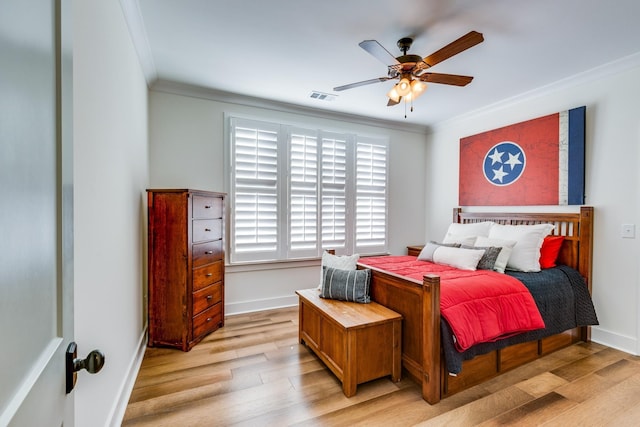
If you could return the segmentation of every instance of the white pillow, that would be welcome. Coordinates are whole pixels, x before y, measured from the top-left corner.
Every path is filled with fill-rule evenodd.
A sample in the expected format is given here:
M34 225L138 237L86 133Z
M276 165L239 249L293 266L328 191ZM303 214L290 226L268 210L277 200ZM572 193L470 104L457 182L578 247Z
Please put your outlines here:
M447 234L444 239L442 243L445 244L455 244L469 246L473 246L476 240L477 236L474 235L472 236L455 235Z
M474 246L483 247L501 247L502 249L499 254L496 260L494 267L494 271L504 273L513 248L517 242L514 240L492 239L485 237L481 236L477 238Z
M417 258L418 260L434 262L433 258L433 254L438 247L442 246L457 247L461 246L458 244L448 244L440 243L432 241L429 241L423 248Z
M469 240L479 236L487 237L491 228L494 224L494 222L488 221L473 223L454 223L450 224L443 240L443 243L458 243L466 245L474 245L473 241Z
M328 267L343 270L356 270L356 265L359 259L359 254L348 255L342 256L334 255L324 251L322 257L320 272L320 284L318 288L321 289L322 284L323 280L323 267Z
M509 240L514 240L517 242L513 248L507 264L508 269L526 272L536 272L540 271L540 266L539 261L540 255L540 251L544 238L554 229L554 225L550 224L522 225L507 225L495 224L491 229L488 237L493 238Z
M464 270L476 270L478 263L484 254L485 250L473 249L468 249L444 246L439 246L433 253L433 262L439 264L443 264Z

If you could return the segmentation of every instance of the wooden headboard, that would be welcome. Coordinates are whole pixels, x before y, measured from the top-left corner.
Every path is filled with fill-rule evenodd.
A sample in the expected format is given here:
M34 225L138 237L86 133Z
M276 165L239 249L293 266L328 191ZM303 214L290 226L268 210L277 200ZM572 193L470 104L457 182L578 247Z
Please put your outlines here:
M593 206L582 206L579 213L537 213L475 212L463 212L461 208L453 208L453 223L470 223L486 221L492 221L500 224L511 225L528 225L546 223L555 225L552 234L566 236L558 258L558 262L572 267L579 271L586 281L591 293L592 256L593 252Z

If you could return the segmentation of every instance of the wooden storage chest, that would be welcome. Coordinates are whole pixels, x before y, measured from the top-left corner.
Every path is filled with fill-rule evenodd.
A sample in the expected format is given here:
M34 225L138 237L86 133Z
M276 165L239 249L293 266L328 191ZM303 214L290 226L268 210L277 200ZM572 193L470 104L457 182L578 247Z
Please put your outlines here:
M375 302L364 304L319 298L318 289L296 290L299 297L299 339L302 344L306 344L327 366L343 384L343 392L349 398L356 393L357 385L381 377L390 376L393 381L399 381L401 376L401 315Z

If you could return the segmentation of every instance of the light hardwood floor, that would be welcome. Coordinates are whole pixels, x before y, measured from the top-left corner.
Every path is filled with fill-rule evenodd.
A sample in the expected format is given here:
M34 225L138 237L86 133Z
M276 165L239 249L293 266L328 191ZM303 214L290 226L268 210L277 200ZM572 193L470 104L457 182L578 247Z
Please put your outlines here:
M359 385L355 397L346 398L337 379L310 350L298 343L298 308L282 309L227 317L224 327L210 335L188 353L172 349L148 348L125 414L123 426L265 426L309 425L316 426L482 426L505 425L532 426L640 426L640 358L593 343L580 343L559 351L431 406L422 400L419 387L407 378L395 384L386 378Z

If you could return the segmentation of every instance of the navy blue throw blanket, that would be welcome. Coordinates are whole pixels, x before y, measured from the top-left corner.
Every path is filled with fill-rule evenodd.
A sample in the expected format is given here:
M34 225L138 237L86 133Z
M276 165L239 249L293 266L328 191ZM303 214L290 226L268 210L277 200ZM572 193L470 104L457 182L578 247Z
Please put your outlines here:
M562 332L580 326L597 325L598 321L590 294L584 280L577 270L562 265L535 273L528 273L509 271L505 273L520 280L530 291L537 305L545 324L545 328L528 332L489 343L480 343L461 353L455 349L452 332L447 322L442 318L441 323L442 342L447 371L452 374L461 373L463 360L467 360L479 355L515 344L536 340Z

